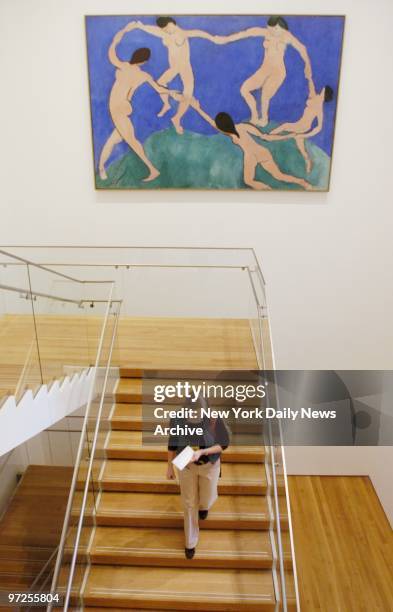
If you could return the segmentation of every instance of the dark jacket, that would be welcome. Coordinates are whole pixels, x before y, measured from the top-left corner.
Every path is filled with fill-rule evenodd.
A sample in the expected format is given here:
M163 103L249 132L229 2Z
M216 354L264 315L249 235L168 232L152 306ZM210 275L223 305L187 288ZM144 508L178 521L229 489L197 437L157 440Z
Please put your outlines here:
M203 435L169 435L168 446L168 451L176 451L177 455L187 446L198 447L202 449L208 448L217 444L221 446L224 451L229 446L229 433L225 424L220 417L214 420L204 417L201 423L195 424L185 419L174 418L170 422L170 427L176 427L176 424L185 429L185 425L202 427L203 431ZM209 462L214 463L219 459L221 452L209 455L203 455L197 464L201 464Z

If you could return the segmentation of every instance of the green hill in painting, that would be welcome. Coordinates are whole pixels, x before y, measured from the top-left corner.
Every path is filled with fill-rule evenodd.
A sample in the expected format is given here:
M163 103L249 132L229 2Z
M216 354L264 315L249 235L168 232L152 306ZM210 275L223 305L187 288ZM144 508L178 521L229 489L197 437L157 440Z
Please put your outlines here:
M241 150L232 144L229 138L221 134L209 136L187 131L180 137L173 128L151 134L144 144L147 155L161 172L160 176L152 182L144 183L143 178L147 177L147 168L131 150L107 167L108 180L103 181L96 173L96 188L101 189L207 189L248 189L243 182L243 156ZM315 190L326 190L328 185L330 157L312 142L306 143L314 163L311 175L306 175L304 161L293 140L267 143L263 145L270 149L281 170L292 175L305 178L312 184ZM255 177L275 189L302 190L297 185L283 183L273 178L259 166Z

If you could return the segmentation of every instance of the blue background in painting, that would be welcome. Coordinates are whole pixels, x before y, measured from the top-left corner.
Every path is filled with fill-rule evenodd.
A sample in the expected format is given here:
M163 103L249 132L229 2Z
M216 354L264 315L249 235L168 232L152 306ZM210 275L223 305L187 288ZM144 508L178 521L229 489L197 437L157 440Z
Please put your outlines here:
M206 40L196 38L190 39L191 61L195 78L195 97L200 100L203 109L213 117L222 110L230 113L236 122L249 120L250 112L240 93L240 85L260 67L263 59L263 39L259 37L219 46ZM311 140L331 156L336 107L344 18L337 16L291 16L286 18L290 30L307 48L311 60L314 80L317 92L327 84L333 87L335 94L334 100L326 105L323 131ZM115 69L108 60L108 49L116 32L123 28L129 21L136 20L155 25L155 16L145 17L128 15L124 16L86 16L86 25L95 165L103 145L113 129L108 107L108 99L114 80ZM270 120L276 122L295 121L302 115L308 92L307 83L304 77L304 63L295 49L288 47L285 56L287 72L286 80L272 100L270 108ZM132 101L133 111L132 119L137 138L143 142L153 133L171 127L170 117L175 113L170 112L161 120L156 116L162 105L160 97L149 85L145 84L134 94ZM139 29L126 34L117 48L118 58L128 61L134 50L140 47L150 47L152 58L142 67L156 79L168 68L168 54L160 39ZM188 29L201 29L213 34L229 34L254 26L266 26L267 16L179 16L173 15L179 26ZM181 122L185 129L204 134L217 133L193 109L189 109ZM123 143L116 147L110 161L122 156L129 148ZM174 89L182 90L180 81L177 77L169 86Z

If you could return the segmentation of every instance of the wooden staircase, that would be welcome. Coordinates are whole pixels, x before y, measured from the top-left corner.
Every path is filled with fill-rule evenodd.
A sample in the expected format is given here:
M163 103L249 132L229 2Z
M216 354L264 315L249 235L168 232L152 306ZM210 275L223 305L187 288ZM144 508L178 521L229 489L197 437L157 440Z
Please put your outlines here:
M30 465L23 475L0 521L0 591L11 592L16 590L27 591L57 546L59 541L72 477L72 468L66 467Z
M123 369L116 394L116 403L110 417L110 427L105 444L105 463L98 475L100 491L93 532L86 549L90 562L90 567L83 591L84 610L156 610L188 610L206 612L249 612L277 610L276 604L274 559L271 540L272 519L266 494L268 485L264 462L265 454L263 446L229 447L223 454L222 474L219 484L219 498L201 525L200 539L194 559L188 561L184 555L183 517L177 482L166 480L166 448L142 446L141 381L137 372ZM285 562L287 568L291 568L290 547L288 533L284 533L283 542L286 551ZM295 610L294 588L289 592L290 610ZM284 494L284 482L279 482L280 492ZM288 525L285 515L281 521L285 529Z

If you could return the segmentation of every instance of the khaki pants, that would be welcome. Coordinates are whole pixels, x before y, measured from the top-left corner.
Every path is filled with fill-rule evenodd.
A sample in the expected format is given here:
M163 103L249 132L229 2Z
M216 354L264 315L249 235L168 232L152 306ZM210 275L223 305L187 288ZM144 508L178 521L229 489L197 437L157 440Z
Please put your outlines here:
M185 548L194 548L198 542L199 530L199 523L198 510L209 510L218 497L217 488L220 471L220 460L218 459L214 464L210 462L202 465L190 464L181 471L178 471L178 475L181 493L184 515Z

